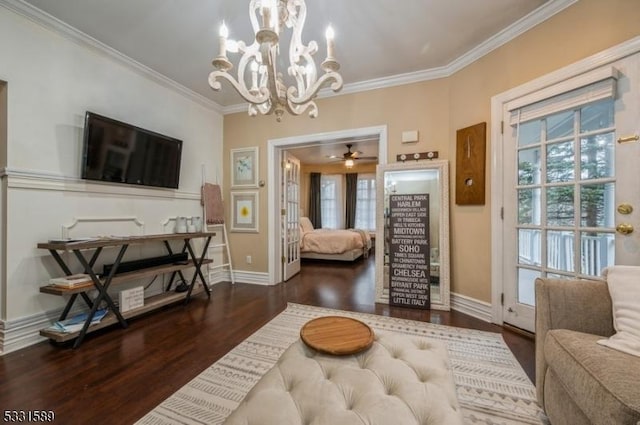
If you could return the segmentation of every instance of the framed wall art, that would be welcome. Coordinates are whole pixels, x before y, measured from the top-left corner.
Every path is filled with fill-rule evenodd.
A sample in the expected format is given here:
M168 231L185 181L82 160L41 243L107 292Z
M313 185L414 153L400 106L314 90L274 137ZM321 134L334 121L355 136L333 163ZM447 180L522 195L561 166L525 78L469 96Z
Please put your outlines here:
M233 232L258 232L258 191L243 191L241 192L231 192L231 226L230 230Z
M231 149L231 188L258 188L258 146L249 148Z

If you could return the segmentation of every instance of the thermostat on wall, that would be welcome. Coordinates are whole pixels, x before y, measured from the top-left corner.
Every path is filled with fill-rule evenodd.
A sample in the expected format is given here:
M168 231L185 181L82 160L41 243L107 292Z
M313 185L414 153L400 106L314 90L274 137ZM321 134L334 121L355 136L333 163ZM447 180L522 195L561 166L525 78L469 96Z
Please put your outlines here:
M413 131L404 131L402 134L402 143L413 143L418 141L419 135L417 130Z

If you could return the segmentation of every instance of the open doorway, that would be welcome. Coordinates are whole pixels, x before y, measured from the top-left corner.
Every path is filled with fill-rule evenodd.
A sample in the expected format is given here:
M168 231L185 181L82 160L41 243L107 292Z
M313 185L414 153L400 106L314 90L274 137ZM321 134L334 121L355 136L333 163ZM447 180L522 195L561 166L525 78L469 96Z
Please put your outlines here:
M271 183L268 188L268 229L269 251L269 279L273 284L283 281L283 273L281 263L283 257L282 240L281 211L280 204L282 197L282 189L279 183L282 177L280 164L283 152L288 151L295 151L301 148L309 148L328 149L332 147L333 149L346 150L346 144L358 141L371 140L377 140L377 151L368 151L373 155L377 156L379 165L386 163L387 153L387 126L378 126L337 131L333 132L306 135L268 141L268 178ZM330 156L327 152L321 155Z

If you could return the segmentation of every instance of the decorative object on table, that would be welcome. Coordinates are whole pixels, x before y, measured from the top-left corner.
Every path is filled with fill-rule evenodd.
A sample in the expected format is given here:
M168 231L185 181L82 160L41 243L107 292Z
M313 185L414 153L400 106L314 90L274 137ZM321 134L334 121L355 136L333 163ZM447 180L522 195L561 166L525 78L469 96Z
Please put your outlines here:
M330 83L331 88L335 93L343 87L342 76L338 73L339 65L334 56L334 30L330 25L325 32L327 56L320 66L325 73L318 78L318 73L313 55L319 50L316 41L311 41L305 46L302 41L302 33L307 11L305 0L251 0L249 5L250 19L256 39L249 46L242 41L228 40L229 31L223 21L220 28L219 55L211 62L216 69L209 75L208 83L216 91L222 90L219 79L227 80L249 105L248 112L250 116L275 113L278 123L286 110L293 115L299 115L307 111L311 119L318 116L318 108L314 100L320 88ZM283 39L290 39L290 47L282 49L289 52L289 65L286 71L277 69L281 61L278 57L281 48L279 44L281 33L286 28L291 28L291 35ZM242 55L238 63L237 79L228 73L233 67L227 56L227 52L238 52ZM247 87L247 81L251 81L251 88ZM284 81L285 76L290 76L289 81Z
M139 286L129 289L120 291L119 296L119 309L122 313L144 306L144 286Z
M231 188L258 188L258 147L247 148L231 149Z
M176 219L175 229L175 233L187 233L187 218L183 216L177 216Z
M194 232L201 232L203 228L202 218L198 216L194 217L192 217L192 224L194 227Z
M456 205L485 205L485 172L486 150L486 121L457 131L456 146Z
M231 192L231 213L232 217L231 228L231 232L258 232L258 191L247 192Z
M374 332L370 327L361 321L352 318L340 316L325 316L319 318L313 319L306 323L302 328L300 332L300 336L303 342L308 346L320 352L338 356L355 354L368 349L373 344L374 338Z

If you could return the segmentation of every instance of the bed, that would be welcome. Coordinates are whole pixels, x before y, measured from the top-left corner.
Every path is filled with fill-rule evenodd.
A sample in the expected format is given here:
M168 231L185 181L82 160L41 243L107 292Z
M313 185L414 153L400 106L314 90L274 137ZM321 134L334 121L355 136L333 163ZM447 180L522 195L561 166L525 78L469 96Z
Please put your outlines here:
M300 222L300 238L301 258L308 259L334 260L341 261L354 261L362 256L367 257L371 247L371 238L368 231L357 229L336 230L330 229L315 229L310 221L307 217L301 217Z

